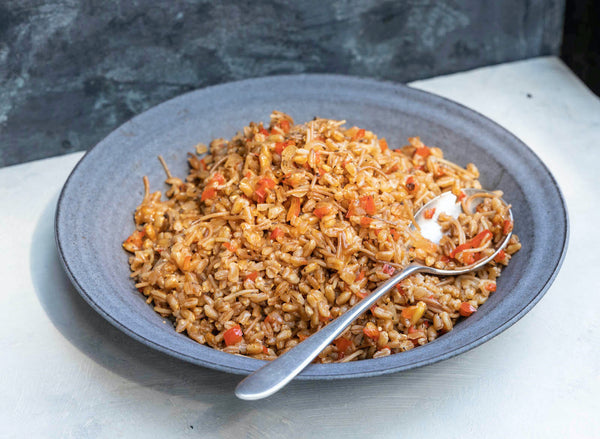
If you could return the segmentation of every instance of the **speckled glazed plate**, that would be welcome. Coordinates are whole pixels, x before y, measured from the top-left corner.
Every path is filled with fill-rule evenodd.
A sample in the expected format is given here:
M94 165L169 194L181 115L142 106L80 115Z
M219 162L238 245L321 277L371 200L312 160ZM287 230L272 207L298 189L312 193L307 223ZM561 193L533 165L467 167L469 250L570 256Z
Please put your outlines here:
M68 275L83 298L99 313L119 329L145 344L175 357L203 366L233 373L246 374L256 370L263 361L224 353L199 344L178 333L148 306L129 278L128 256L120 245L134 228L133 213L143 196L142 176L148 175L152 190L164 190L164 172L156 156L162 154L174 175L187 175L186 155L199 142L207 143L215 137L229 138L251 121L268 121L272 109L287 112L298 122L309 120L315 116L346 120L349 126L356 125L372 130L393 146L402 146L408 137L418 135L426 144L441 147L448 159L463 165L471 161L480 168L484 188L503 189L516 217L515 230L524 244L499 279L497 290L473 316L457 324L454 330L431 343L407 352L386 357L341 364L313 364L303 371L299 378L324 379L368 376L406 370L440 361L474 348L511 326L538 302L557 274L565 252L568 238L568 221L564 200L554 179L546 167L530 149L513 135L483 116L456 103L402 85L348 77L323 75L300 75L261 78L215 86L188 93L157 106L125 123L87 153L77 165L63 188L57 207L55 230L60 256Z

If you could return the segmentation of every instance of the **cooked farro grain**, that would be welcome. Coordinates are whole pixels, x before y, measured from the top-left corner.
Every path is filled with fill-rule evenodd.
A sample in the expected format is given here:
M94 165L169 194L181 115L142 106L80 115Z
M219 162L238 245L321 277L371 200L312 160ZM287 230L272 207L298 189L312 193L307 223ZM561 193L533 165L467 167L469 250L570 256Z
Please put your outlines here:
M444 159L440 148L426 146L417 138L410 138L407 146L394 150L370 131L354 127L345 130L343 121L318 119L296 126L288 115L274 111L269 127L252 123L231 140L215 139L208 150L201 144L189 158L190 172L185 180L172 176L161 157L170 187L163 202L160 192L150 193L148 180L144 176L145 196L135 213L136 231L122 244L130 256L131 276L156 312L173 321L175 330L218 350L270 360L290 349L354 305L399 269L415 260L444 269L467 264L494 252L493 247L512 227L506 208L496 196L486 197L473 215L461 214L457 220L440 215L440 222L449 235L436 246L408 228L417 210L434 197L447 190L464 199L463 188L479 188L478 170L472 163L463 168ZM357 320L316 359L321 363L383 357L422 345L451 330L458 319L473 314L494 290L502 267L521 246L514 234L507 248L493 262L471 274L444 278L420 274L411 276Z

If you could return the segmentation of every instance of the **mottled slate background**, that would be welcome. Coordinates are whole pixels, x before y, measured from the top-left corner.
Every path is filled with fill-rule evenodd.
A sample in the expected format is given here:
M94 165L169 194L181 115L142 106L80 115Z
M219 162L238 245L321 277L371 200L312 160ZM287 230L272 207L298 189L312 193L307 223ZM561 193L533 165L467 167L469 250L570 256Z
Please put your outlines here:
M544 55L557 55L560 50L565 0L504 0L500 1L458 0L403 1L375 0L292 1L270 0L215 2L205 1L59 0L0 0L0 166L89 148L126 120L160 102L187 91L209 85L243 78L286 73L325 72L381 78L401 82L469 69L480 66Z

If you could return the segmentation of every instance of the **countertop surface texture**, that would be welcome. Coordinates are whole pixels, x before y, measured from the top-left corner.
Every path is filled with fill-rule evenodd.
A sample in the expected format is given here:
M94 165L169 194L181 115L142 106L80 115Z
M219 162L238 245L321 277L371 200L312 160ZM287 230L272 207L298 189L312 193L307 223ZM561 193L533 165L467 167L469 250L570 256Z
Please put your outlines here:
M561 271L541 302L515 325L483 345L452 359L406 372L365 379L326 381L296 381L268 399L253 402L237 400L232 392L241 377L198 367L169 357L144 346L118 331L92 310L71 285L60 265L54 238L54 213L60 188L83 153L75 153L0 169L0 275L5 279L0 299L4 322L0 327L0 438L40 437L75 438L158 437L247 438L377 437L496 438L589 438L600 437L600 330L599 233L594 231L599 212L600 102L558 58L548 57L506 64L415 82L411 86L450 98L484 114L514 133L535 151L555 176L567 201L571 228L569 247Z

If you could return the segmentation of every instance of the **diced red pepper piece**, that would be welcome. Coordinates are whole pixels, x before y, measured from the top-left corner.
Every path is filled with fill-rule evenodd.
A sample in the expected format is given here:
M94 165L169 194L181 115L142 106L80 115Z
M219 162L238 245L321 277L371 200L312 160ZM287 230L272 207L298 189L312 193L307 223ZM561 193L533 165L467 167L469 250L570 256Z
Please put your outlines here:
M365 195L367 196L360 197L359 202L360 202L360 206L370 215L374 215L376 211L374 199L372 195Z
M315 153L315 164L318 166L321 162L322 158L321 155L321 151L317 150Z
M462 190L459 194L458 199L460 201L462 201L466 196L466 195Z
M426 157L430 155L431 153L430 148L426 146L421 147L417 148L416 149L415 154L420 155L418 156Z
M416 184L413 176L409 176L406 181L405 184L406 189L410 192L414 191L416 188Z
M500 250L496 256L495 255L494 261L497 262L501 262L505 260L506 256L506 254L504 250Z
M234 252L237 250L237 244L234 242L226 242L222 244L224 245L223 246L229 250L229 251Z
M395 268L388 264L384 264L382 269L383 273L390 275L390 276L394 274L395 270Z
M355 134L353 138L353 140L358 140L364 137L365 135L365 129L359 129Z
M245 279L248 280L248 279L254 281L255 281L258 276L258 272L256 271L252 271L252 272L247 275L246 275Z
M506 235L513 229L513 222L507 219L508 220L504 220L503 225L503 234Z
M360 225L364 227L367 227L372 223L373 219L368 217L361 217L360 220Z
M215 187L210 186L210 187L205 188L201 196L201 201L209 200L215 197L217 191Z
M397 171L399 169L399 165L398 164L394 164L389 170L387 173L389 174L389 173Z
M275 240L284 235L285 233L284 231L277 227L275 227L270 235L270 239L273 240Z
M332 320L334 318L331 315L327 317L323 316L324 315L319 315L319 321L323 322L327 322Z
M483 230L485 231L481 232L469 241L468 240L469 248L476 248L480 247L484 239L488 236L492 237L493 236L489 230Z
M275 142L275 146L274 150L276 153L281 155L286 146L287 145L283 142L277 142L276 144Z
M397 286L396 284L396 289L398 290L401 295L405 295L406 293L405 289L399 284Z
M234 345L240 342L243 338L243 333L239 324L226 331L223 335L224 340L226 345L229 346Z
M345 218L349 218L356 215L356 207L354 204L350 204L348 208L348 210L345 216Z
M338 359L340 359L344 357L348 349L352 347L354 343L350 340L346 338L342 337L339 338L335 339L333 343L336 347L338 352Z
M255 191L257 202L261 203L265 201L267 194L267 189L271 189L275 187L275 181L268 177L264 177L258 180Z
M371 322L368 322L363 329L363 332L365 336L374 340L378 340L379 336L380 336L380 332L375 324Z
M279 125L284 132L285 133L289 132L290 128L290 123L287 119L282 119Z
M260 187L258 187L255 191L257 202L261 203L265 201L266 199L266 191L264 188Z
M386 140L387 139L383 138L379 140L379 145L382 153L386 151L388 149L388 145Z
M472 248L474 248L479 247L484 240L489 236L490 238L494 237L490 230L486 229L487 230L484 230L478 234L471 240L472 244Z
M271 134L263 127L262 126L259 130L260 133L266 136L268 136Z
M424 218L427 219L432 219L435 213L436 209L435 206L434 208L426 209L424 213Z
M137 248L135 249L140 249L142 246L143 242L143 238L145 235L145 231L141 230L143 231L136 230L125 240L124 244L132 244ZM132 251L131 250L127 248L128 246L126 247L125 247L128 251Z
M324 207L319 207L313 210L313 214L317 216L317 217L321 219L325 216L331 213L331 210L329 206L322 206Z
M355 281L358 282L362 280L365 276L365 271L363 270L362 269L357 277L356 277Z
M300 198L296 197L292 197L292 198L286 219L289 222L293 218L299 216L301 208L300 204L301 202Z
M225 183L225 179L223 175L219 173L217 173L212 176L210 180L208 180L207 185L201 195L201 202L215 197L217 191L216 186L221 185Z
M461 316L467 317L477 311L477 310L471 303L467 302L462 302L459 309L459 312Z
M391 230L390 228L390 232L394 241L397 241L400 237L399 231L398 233L397 230L392 228Z
M262 350L262 351L264 354L268 354L269 352L267 347L263 345Z
M275 187L275 182L273 179L266 177L262 177L264 178L259 179L258 184L257 182L258 186L260 186L266 188L271 189Z
M495 282L487 282L485 285L485 289L488 291L492 292L496 291L497 286Z
M281 155L283 151L287 146L294 145L295 143L295 141L290 139L284 142L277 142L275 143L274 152Z
M223 175L219 173L217 173L211 178L211 182L215 182L221 185L225 183L225 179Z
M450 253L450 257L454 258L457 253L461 252L466 249L476 248L480 246L483 241L486 237L493 237L491 231L486 229L478 234L470 240L458 246Z
M472 253L468 252L470 253L465 253L463 256L463 261L466 265L470 265L475 263L475 257L474 253Z

